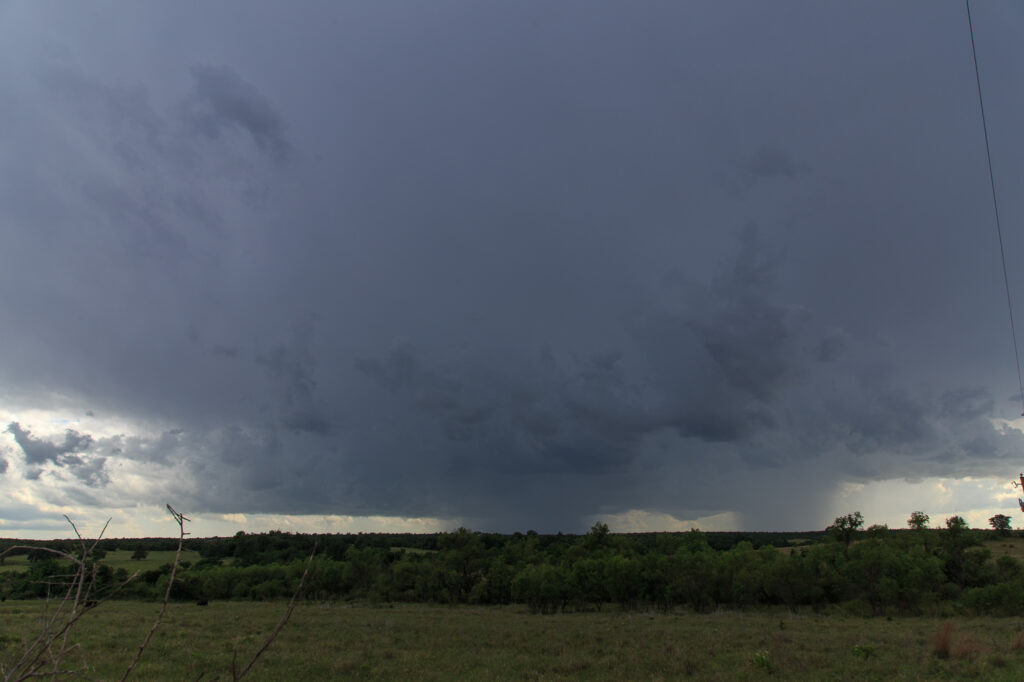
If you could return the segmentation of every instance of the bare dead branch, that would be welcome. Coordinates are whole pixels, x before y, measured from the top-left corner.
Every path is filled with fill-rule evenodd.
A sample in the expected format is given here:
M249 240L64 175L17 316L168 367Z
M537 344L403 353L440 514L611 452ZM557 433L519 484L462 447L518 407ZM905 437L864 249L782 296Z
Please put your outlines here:
M73 669L66 670L60 670L49 672L35 672L27 673L18 679L25 679L50 675L75 675L81 672Z
M19 545L14 545L0 553L0 557L5 556L17 550L36 550L43 551L58 555L76 563L77 563L77 558L73 555L67 552L62 551L43 546Z
M73 584L75 593L71 606L70 616L67 627L63 628L61 647L57 655L53 656L54 667L53 674L55 678L60 667L61 660L68 650L67 642L72 626L85 610L81 605L87 601L96 580L96 565L92 565L92 575L86 587L86 577L87 561L94 551L98 543L105 533L112 519L108 518L100 532L92 544L87 546L73 521L65 514L64 517L72 527L80 542L82 555L78 563L78 570ZM84 586L85 593L84 600L82 592Z
M311 565L317 549L317 542L314 546L308 559L297 588L293 594L286 610L281 619L273 631L242 671L236 675L234 669L234 659L232 663L232 670L233 680L236 682L244 677L255 664L259 658L275 639L288 621L294 609L296 601L302 592Z
M97 565L91 559L110 522L109 518L97 538L90 542L83 538L74 522L65 515L78 540L80 553L30 545L13 545L0 552L0 558L18 551L42 550L71 563L74 570L69 574L48 576L59 579L39 581L46 586L47 597L40 616L40 633L33 641L25 645L24 653L12 668L0 665L0 677L4 680L24 680L47 676L55 680L59 676L81 675L83 671L69 668L61 662L70 652L82 649L78 643L68 645L69 633L79 618L106 601L139 576L141 572L135 571L111 591L105 589L100 600L89 599L97 585ZM160 625L167 610L178 567L185 534L184 523L191 520L168 504L167 509L179 526L179 540L161 607L152 625L121 678L122 682L130 676ZM297 586L284 613L274 629L241 671L237 671L237 651L232 654L231 678L236 681L245 677L275 640L290 619L298 600L302 595L318 547L314 544ZM56 607L51 610L51 589L55 596ZM205 673L201 672L196 680L204 678Z
M75 572L66 576L70 579L64 596L52 614L47 615L48 598L42 616L40 633L25 650L22 656L4 678L18 680L49 674L54 680L58 674L62 674L60 664L63 657L68 652L76 648L78 644L68 647L67 641L70 630L86 610L78 607L81 602L82 591L87 579L86 561L91 551L85 544L75 524L65 515L66 519L72 527L82 546L82 554L80 558L68 552L42 547L33 547L29 549L41 549L69 560L77 566ZM48 673L39 672L47 662L46 653L54 668ZM109 519L92 545L93 549L108 527ZM86 589L86 595L90 592L96 576L94 567L91 581ZM54 646L60 638L60 646L55 650ZM70 604L70 612L63 616ZM63 617L64 621L57 627ZM11 547L5 553L12 551Z
M167 607L176 572L178 566L184 537L186 533L184 529L184 522L190 520L172 508L170 504L166 504L167 508L179 526L179 541L161 608L153 624L121 678L122 682L128 677L138 662L160 624Z

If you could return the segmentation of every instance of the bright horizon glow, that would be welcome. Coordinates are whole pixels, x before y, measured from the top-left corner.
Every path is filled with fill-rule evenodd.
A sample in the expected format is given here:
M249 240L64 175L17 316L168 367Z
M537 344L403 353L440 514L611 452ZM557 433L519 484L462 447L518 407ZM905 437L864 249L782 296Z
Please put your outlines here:
M7 475L0 477L0 491L17 511L14 518L5 518L5 508L0 505L0 537L41 540L73 537L74 532L63 517L67 513L84 537L95 537L109 517L110 523L104 538L176 537L178 527L162 505L131 504L132 493L150 489L149 497L159 496L163 491L146 483L154 474L135 460L119 461L110 486L116 497L128 502L124 506L75 504L59 505L49 500L47 479L25 479L26 465L16 457L8 457ZM893 479L863 483L839 482L829 505L829 512L820 518L809 518L803 526L776 530L783 532L822 530L837 516L859 510L864 515L865 525L884 524L891 528L904 528L911 511L929 513L932 528L943 528L946 518L959 514L974 528L989 528L988 519L997 513L1010 516L1012 526L1021 527L1016 500L1023 493L1010 486L1018 472L1008 470L1006 479L966 477L954 478ZM298 533L439 533L465 526L473 530L493 532L466 519L372 515L241 513L191 513L182 510L192 521L185 527L191 538L232 536L238 532L261 533L276 530ZM66 428L80 429L98 436L157 434L160 428L111 416L102 419L74 406L69 397L54 395L55 409L0 409L2 423L21 421L39 437L59 442ZM635 508L620 512L593 515L589 523L604 522L615 533L680 532L697 529L709 532L765 532L736 511L725 510L676 516L662 511ZM1024 431L1024 418L988 420L996 432ZM0 442L6 441L8 454L14 454L18 448L11 433L0 431ZM573 532L571 528L554 528L550 532ZM176 475L169 468L162 475ZM528 528L512 529L525 533Z
M932 528L943 527L946 518L959 514L974 528L987 528L990 516L1006 513L1014 526L1021 527L1016 501L1019 492L1009 484L1019 472L1008 470L1006 479L982 478L926 478L916 481L897 479L860 483L840 482L831 500L828 513L820 518L808 518L805 526L779 529L782 533L824 529L836 516L860 510L867 525L884 524L891 528L904 528L911 512L920 510L930 515ZM93 506L79 503L60 506L48 500L46 480L24 479L25 465L9 456L7 476L0 477L0 491L15 510L13 514L0 505L0 537L40 540L72 537L74 533L63 517L64 513L73 520L84 537L96 537L108 517L111 521L104 538L174 537L178 528L162 505ZM185 527L192 537L230 536L240 531L258 533L274 530L299 533L433 533L449 531L462 526L488 533L492 529L476 527L471 520L455 518L311 514L237 513L192 513L182 510L193 521ZM711 532L754 532L742 514L729 510L677 516L658 510L632 509L620 512L594 515L589 523L605 522L611 531L620 533L683 532L694 528ZM146 427L119 419L70 418L65 415L82 412L59 410L0 410L3 422L23 420L37 435L58 441L66 428L83 428L99 436L146 431ZM147 472L136 461L124 460L112 474L112 488L120 499L131 500L130 491L139 491L146 486ZM1011 420L991 419L995 431L1024 430L1024 417ZM2 432L0 441L6 440L9 455L17 448L10 433ZM570 532L574 529L563 528L552 531ZM163 492L154 488L152 497ZM528 528L513 529L525 533Z
M923 511L930 516L930 528L944 528L946 519L955 515L963 517L971 528L989 529L988 519L997 514L1009 515L1013 527L1021 527L1021 515L1016 501L1017 495L1008 478L1004 480L968 477L960 479L942 478L930 478L912 482L898 479L861 484L845 484L833 500L834 516L860 511L865 518L865 527L875 524L884 524L891 528L906 528L908 518L913 511Z
M943 528L946 518L956 515L962 516L971 528L985 529L989 527L988 519L996 514L1009 515L1013 527L1021 527L1021 517L1015 513L1017 493L1006 480L967 477L963 479L933 478L918 481L892 480L861 484L844 483L833 500L832 517L808 521L807 527L780 529L774 532L799 532L825 529L835 516L858 511L864 516L865 526L884 524L893 529L906 528L910 512L923 511L929 515L931 528ZM475 531L493 532L486 528L475 528L461 520L429 517L410 517L335 515L243 514L187 513L192 522L186 524L186 531L194 538L232 536L238 532L261 533L275 530L308 534L417 533L430 534L450 531L464 525ZM96 537L107 517L111 519L105 538L175 537L178 529L165 508L156 506L139 506L129 509L74 508L66 512L84 537ZM633 509L621 513L596 515L591 522L604 522L615 533L678 532L696 529L708 532L773 532L747 530L741 515L729 511L684 519L662 512ZM0 538L42 540L72 538L74 533L59 510L46 504L32 521L14 523L0 518Z
M193 538L233 536L240 531L256 534L277 530L285 532L313 534L399 533L434 533L453 530L459 526L458 522L440 519L375 516L256 514L192 514L182 511L190 521L185 523L185 531ZM83 537L94 538L102 529L106 518L112 519L103 538L116 539L151 537L176 537L178 533L177 525L165 508L146 506L129 510L107 509L78 509L79 515L67 513ZM9 524L0 518L0 538L46 540L74 537L74 532L61 514L47 515L40 524L18 524L17 528L8 529Z

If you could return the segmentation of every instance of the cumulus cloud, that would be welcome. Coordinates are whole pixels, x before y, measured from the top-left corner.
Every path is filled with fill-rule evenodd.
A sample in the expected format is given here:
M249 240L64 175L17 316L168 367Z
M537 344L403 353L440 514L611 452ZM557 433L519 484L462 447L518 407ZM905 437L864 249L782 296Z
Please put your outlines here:
M104 468L107 458L87 455L96 440L90 435L81 433L72 429L66 429L62 443L56 443L33 436L31 431L23 427L17 422L10 422L6 428L22 451L29 468L26 475L31 479L38 479L43 471L43 465L49 463L69 472L81 482L92 487L100 487L109 482L109 477Z
M87 434L81 434L72 429L66 429L63 443L57 444L33 436L30 430L24 428L17 422L10 422L7 427L7 431L12 434L16 442L21 448L24 454L26 462L30 464L42 464L49 462L56 464L63 464L77 460L76 454L86 452L93 445L93 438Z

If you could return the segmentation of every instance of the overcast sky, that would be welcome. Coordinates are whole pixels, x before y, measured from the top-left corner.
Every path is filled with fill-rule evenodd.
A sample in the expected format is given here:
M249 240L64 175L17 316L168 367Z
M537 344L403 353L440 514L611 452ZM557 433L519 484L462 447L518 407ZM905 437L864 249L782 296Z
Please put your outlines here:
M816 529L857 508L872 522L902 525L912 510L967 515L973 526L1017 506L1009 482L1024 466L1021 410L964 3L959 1L879 2L474 2L63 2L0 0L0 315L0 536L66 536L65 512L96 533L109 515L112 535L173 534L165 502L197 518L196 535L278 527L294 530L433 530L461 524L482 531L583 531L598 518L618 529ZM1012 295L1024 302L1024 4L1010 0L978 0L972 8Z

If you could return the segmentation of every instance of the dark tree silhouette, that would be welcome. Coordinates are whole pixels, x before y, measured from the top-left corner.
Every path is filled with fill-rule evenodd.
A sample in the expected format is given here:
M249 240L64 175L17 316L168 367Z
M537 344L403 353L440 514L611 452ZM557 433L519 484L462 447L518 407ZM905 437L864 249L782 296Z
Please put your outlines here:
M989 518L989 523L992 527L1000 535L1007 535L1011 529L1011 518L1002 514L997 514Z
M915 511L910 514L908 521L908 527L914 530L923 530L927 528L930 520L929 515L922 511Z
M848 547L855 536L857 531L863 526L864 520L860 511L835 518L834 523L826 529L834 535Z

